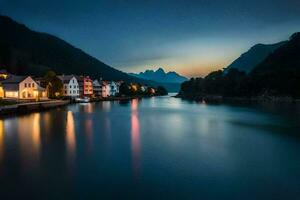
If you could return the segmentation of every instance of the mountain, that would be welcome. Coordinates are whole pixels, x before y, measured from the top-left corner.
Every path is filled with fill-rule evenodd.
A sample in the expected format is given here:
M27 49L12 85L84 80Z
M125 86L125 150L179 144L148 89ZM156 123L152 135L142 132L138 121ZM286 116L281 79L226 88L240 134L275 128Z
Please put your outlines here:
M290 101L293 99L300 99L300 32L299 32L292 35L289 40L271 53L262 61L249 73L232 68L225 72L221 70L212 72L204 78L191 79L181 85L181 89L179 93L179 97L198 100L208 99L213 101L222 99L222 97L239 97L239 100L244 99L251 99L272 101Z
M0 67L6 69L8 72L19 75L26 75L43 76L47 71L52 70L59 74L89 75L94 78L99 78L101 77L107 80L123 80L129 82L135 82L147 84L153 86L158 86L159 83L134 77L113 68L59 38L49 34L32 31L24 25L18 23L8 17L0 15ZM166 85L172 89L173 86Z
M244 71L248 73L256 66L261 62L269 55L277 49L283 45L288 41L284 41L274 44L257 44L255 45L246 52L244 53L238 58L229 65L225 70L226 71L227 71L232 68L235 68L239 70Z
M167 72L167 73L161 68L160 68L155 71L153 70L146 70L145 72L141 72L137 74L133 73L130 73L130 75L143 79L150 80L158 82L169 83L181 83L188 80L187 78L182 76L175 72Z
M258 85L266 90L271 90L277 93L287 95L291 95L296 97L300 97L300 32L296 32L291 36L289 41L277 49L272 53L258 65L256 66L250 74L254 81L256 85Z

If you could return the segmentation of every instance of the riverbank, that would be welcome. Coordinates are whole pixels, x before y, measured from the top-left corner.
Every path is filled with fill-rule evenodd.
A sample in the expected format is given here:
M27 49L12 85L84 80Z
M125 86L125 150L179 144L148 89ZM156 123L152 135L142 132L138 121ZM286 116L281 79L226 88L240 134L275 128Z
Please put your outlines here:
M236 103L234 102L240 103L238 102L243 102L248 103L246 102L253 103L257 102L259 103L263 102L282 103L299 103L300 101L300 99L295 99L291 97L285 96L267 96L247 97L227 97L215 95L203 95L185 96L178 94L173 97L178 98L179 98L187 100L196 101L204 101L210 103Z
M48 100L50 101L33 102L17 103L10 105L0 106L0 116L5 116L9 115L22 114L31 112L36 111L41 111L62 106L68 105L71 102L68 100Z
M9 100L5 101L0 101L0 117L3 116L22 114L24 114L36 111L42 111L59 107L68 105L72 103L76 103L75 101L69 100L51 100L35 102L22 102L16 101ZM89 101L91 102L112 101L129 101L133 99L149 98L150 96L137 95L135 96L125 96L115 97L97 98L93 98Z

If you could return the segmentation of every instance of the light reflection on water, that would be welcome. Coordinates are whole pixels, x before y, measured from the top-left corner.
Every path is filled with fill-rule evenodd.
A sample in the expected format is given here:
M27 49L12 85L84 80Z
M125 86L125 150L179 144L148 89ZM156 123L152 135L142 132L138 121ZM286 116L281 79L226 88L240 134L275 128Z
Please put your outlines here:
M300 195L299 173L300 160L299 107L261 106L212 105L205 103L194 103L166 97L151 98L126 102L103 102L87 104L77 104L54 110L15 117L0 120L0 195L13 193L20 197L26 196L43 198L44 193L52 197L68 199L70 194L73 199L106 199L111 198L148 199L212 199L229 198L234 193L238 199L269 199L275 196L297 199Z
M4 158L5 142L5 132L4 121L0 119L0 163L1 165L2 161Z
M138 116L138 101L137 99L133 99L131 103L131 138L132 148L133 166L133 170L136 177L139 175L140 167L140 128Z
M76 139L75 128L74 119L72 111L68 111L67 114L66 131L66 141L67 151L70 159L74 159L76 148Z

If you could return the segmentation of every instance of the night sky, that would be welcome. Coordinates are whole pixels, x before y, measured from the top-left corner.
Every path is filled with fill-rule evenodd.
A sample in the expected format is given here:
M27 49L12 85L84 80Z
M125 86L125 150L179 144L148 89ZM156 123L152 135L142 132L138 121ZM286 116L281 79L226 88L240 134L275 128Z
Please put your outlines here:
M168 70L174 70L186 76L202 76L213 70L222 68L229 64L242 53L257 43L272 43L287 39L293 32L300 31L300 0L250 0L246 1L230 0L196 0L177 1L149 0L130 1L122 0L90 0L86 1L64 0L0 0L0 13L11 17L19 22L26 24L29 28L39 31L53 34L71 43L104 62L114 67L127 72L135 72L147 69L155 69L160 66Z

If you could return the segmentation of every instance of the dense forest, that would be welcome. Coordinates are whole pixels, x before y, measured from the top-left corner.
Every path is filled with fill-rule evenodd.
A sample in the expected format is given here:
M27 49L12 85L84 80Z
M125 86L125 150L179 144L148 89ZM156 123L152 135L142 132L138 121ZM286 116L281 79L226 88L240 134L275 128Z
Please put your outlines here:
M224 71L222 70L212 72L203 78L193 78L187 81L182 84L180 92L178 96L190 99L198 99L200 100L208 96L231 97L283 97L300 98L300 34L299 32L292 35L289 41L284 44L269 55L261 62L249 73L233 68Z

